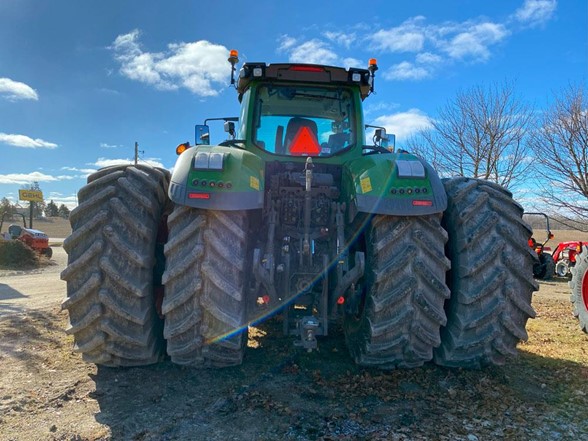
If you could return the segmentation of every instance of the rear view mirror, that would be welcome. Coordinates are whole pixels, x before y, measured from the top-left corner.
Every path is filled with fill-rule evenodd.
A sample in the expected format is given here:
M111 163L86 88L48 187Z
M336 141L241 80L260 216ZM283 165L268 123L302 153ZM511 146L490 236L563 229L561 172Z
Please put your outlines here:
M209 126L205 125L196 125L195 128L195 145L210 145L210 141Z

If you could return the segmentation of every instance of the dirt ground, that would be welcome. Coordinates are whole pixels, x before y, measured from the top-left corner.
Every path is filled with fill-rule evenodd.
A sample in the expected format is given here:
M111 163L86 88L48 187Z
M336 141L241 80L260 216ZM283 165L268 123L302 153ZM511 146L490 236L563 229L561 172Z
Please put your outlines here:
M319 342L320 351L308 354L293 346L291 339L281 336L281 324L274 320L251 330L245 361L240 367L217 370L197 370L184 368L165 362L149 367L120 369L104 368L86 364L72 350L72 338L63 333L68 319L58 306L65 295L65 284L58 278L67 261L62 248L55 246L52 264L33 272L0 271L0 440L373 440L571 440L588 439L588 336L582 333L572 316L566 279L543 282L533 302L539 316L528 324L529 342L520 345L520 356L505 366L476 371L443 368L430 364L417 369L386 372L356 367L347 353L341 331Z

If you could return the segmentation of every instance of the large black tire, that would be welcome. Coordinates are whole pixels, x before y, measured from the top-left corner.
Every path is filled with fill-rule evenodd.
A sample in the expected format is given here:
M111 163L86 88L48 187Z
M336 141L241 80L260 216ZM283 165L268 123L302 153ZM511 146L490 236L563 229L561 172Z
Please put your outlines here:
M571 269L572 278L569 283L572 290L571 299L574 316L579 319L580 327L584 332L588 333L588 251L584 251L576 255L576 263Z
M543 252L538 256L538 262L535 263L533 271L535 278L543 280L551 280L555 274L555 263L551 254Z
M440 345L440 327L446 323L444 304L450 293L445 283L446 272L450 265L444 253L447 234L440 224L440 215L416 217L398 217L378 215L373 217L366 230L365 237L366 266L363 281L363 296L356 311L346 311L344 322L345 338L352 357L360 365L390 369L400 367L417 367L432 359L434 347Z
M446 306L448 324L441 331L442 344L435 352L435 363L452 367L480 368L487 365L503 365L507 356L515 355L517 342L528 338L525 328L528 318L536 315L531 305L532 293L539 288L533 278L533 264L536 259L535 252L528 245L528 240L531 235L530 227L522 220L523 208L512 199L512 194L500 186L486 181L466 178L456 178L443 181L448 197L448 207L444 216L443 223L449 234L448 253L451 263L448 281L452 296Z
M67 283L67 295L61 307L68 310L71 324L66 333L74 335L75 350L82 353L84 361L112 367L146 365L159 361L164 353L161 322L156 312L153 285L153 268L155 261L155 247L159 221L167 201L168 172L146 166L118 166L100 170L89 177L88 182L78 193L79 205L69 214L73 232L64 242L64 248L68 254L68 266L60 275Z
M168 218L169 238L165 248L166 268L163 278L165 293L162 310L165 317L164 335L167 340L167 351L173 363L198 367L222 367L242 364L244 348L247 340L246 310L248 281L251 274L249 250L248 215L243 211L209 211L177 206Z

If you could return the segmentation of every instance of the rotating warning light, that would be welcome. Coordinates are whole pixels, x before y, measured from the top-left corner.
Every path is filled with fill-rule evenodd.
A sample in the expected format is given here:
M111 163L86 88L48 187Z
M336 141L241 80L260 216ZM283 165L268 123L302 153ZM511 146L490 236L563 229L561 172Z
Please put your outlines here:
M238 51L236 50L230 50L230 54L228 60L231 64L235 64L238 63L239 59L238 58Z
M176 148L176 153L179 155L185 151L189 148L190 148L189 142L184 142L186 143L179 144Z

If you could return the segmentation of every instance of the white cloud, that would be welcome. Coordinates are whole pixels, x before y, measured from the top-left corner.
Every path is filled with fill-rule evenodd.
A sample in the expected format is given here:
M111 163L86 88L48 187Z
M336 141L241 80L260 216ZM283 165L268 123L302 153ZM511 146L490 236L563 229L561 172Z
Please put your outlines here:
M168 44L166 52L152 53L142 51L139 41L140 33L138 29L129 33L117 36L111 48L114 52L115 59L121 63L120 72L128 78L154 86L157 90L176 90L182 87L199 96L216 96L227 81L229 70L227 59L229 50L223 46L214 44L204 40L193 42Z
M85 168L79 169L81 168L71 167L66 166L61 168L61 170L70 171L81 173L82 174L77 177L84 178L97 171L97 169L89 169Z
M557 0L525 0L524 4L514 12L514 18L521 23L530 27L536 26L546 22L552 17L557 7Z
M100 168L117 165L128 165L134 163L134 159L126 158L128 159L109 159L100 157L95 163L87 165L92 165ZM150 166L165 168L158 158L146 158L144 159L140 159L138 163L152 165Z
M349 33L337 32L328 31L323 34L328 40L341 45L348 49L350 48L352 44L356 39L356 34L352 33L348 34Z
M426 29L422 24L425 18L420 16L409 19L399 26L388 29L382 29L374 33L369 37L372 49L380 50L390 52L418 52L422 50L425 43L425 33Z
M296 38L292 37L288 35L283 35L279 37L278 42L279 44L278 48L278 52L282 52L290 50L293 46L295 46L297 42Z
M10 101L25 100L38 100L38 95L36 91L25 83L14 81L8 78L0 78L0 97L4 96L3 97Z
M100 148L102 148L111 149L120 147L121 146L115 145L114 145L106 143L100 143Z
M436 65L442 62L443 58L440 56L436 54L428 52L425 52L417 54L415 59L417 63L422 64L432 65Z
M410 110L393 114L381 116L375 119L374 124L385 127L388 133L396 135L396 139L399 140L405 139L421 130L422 130L432 127L431 119L423 112L418 109L410 109Z
M327 43L317 39L313 39L293 46L289 49L289 61L295 63L322 64L328 65L336 62L338 58L335 52L331 50Z
M58 147L58 145L38 138L34 139L24 135L12 134L8 134L0 132L0 143L2 143L16 147L27 148L44 148L53 149Z
M367 64L367 62L363 62L360 60L353 58L344 58L342 61L342 65L347 68L352 67L358 68L359 67L365 67Z
M48 175L40 172L33 172L28 174L20 173L4 174L0 175L0 184L8 184L21 185L28 184L34 182L53 182L57 181L70 180L76 178L72 176L63 175L57 176Z
M431 72L427 69L421 66L417 66L409 62L404 61L400 63L393 66L383 74L383 79L394 80L420 80L431 76Z
M486 22L471 25L464 31L457 34L447 42L441 43L441 49L454 59L462 59L470 57L474 59L473 61L486 61L490 56L489 47L503 40L509 35L509 31L501 24Z

